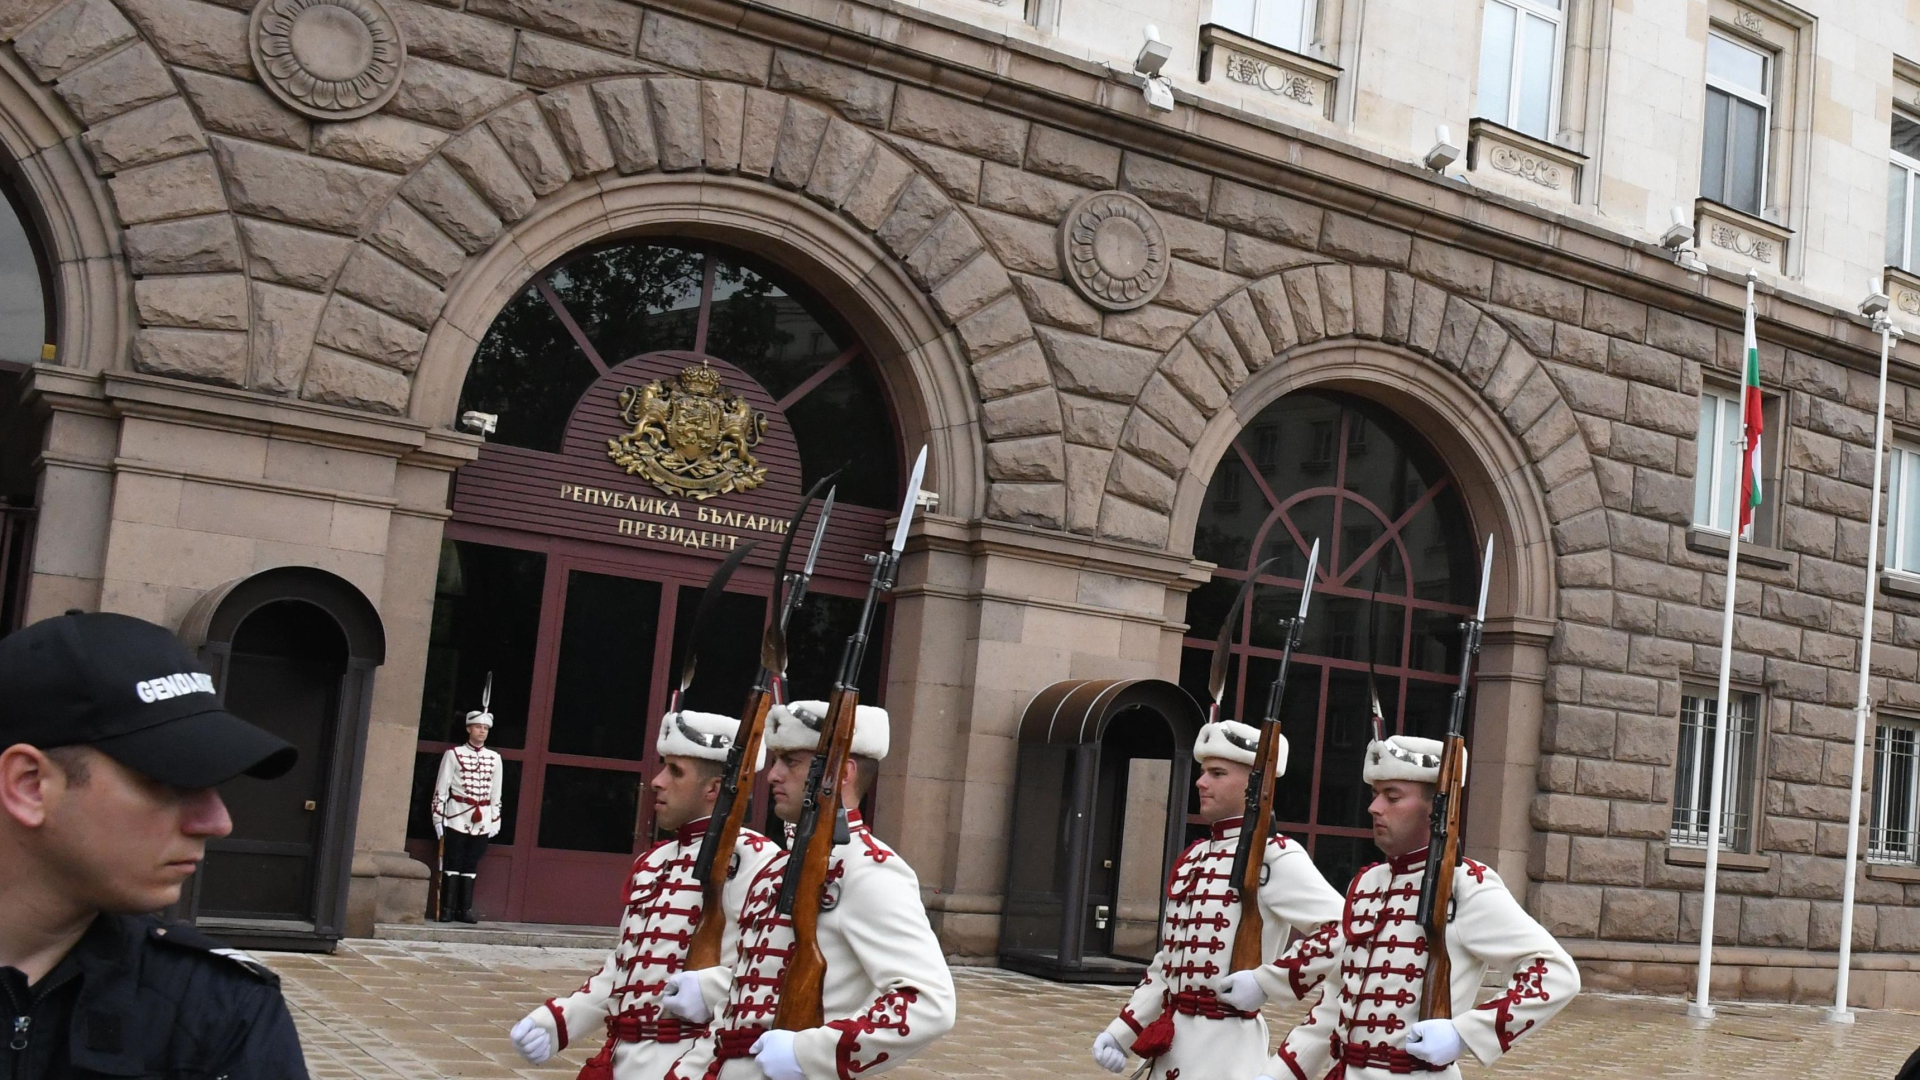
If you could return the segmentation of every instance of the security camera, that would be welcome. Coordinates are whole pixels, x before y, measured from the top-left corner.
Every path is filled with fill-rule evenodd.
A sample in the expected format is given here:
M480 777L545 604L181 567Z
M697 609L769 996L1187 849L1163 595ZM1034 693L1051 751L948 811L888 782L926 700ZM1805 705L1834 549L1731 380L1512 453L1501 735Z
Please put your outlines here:
M916 497L916 507L925 512L930 513L936 512L940 504L940 495L936 492L921 490Z
M460 419L460 426L469 431L484 437L492 435L496 431L498 419L497 414L470 410L463 413Z
M1881 278L1871 278L1869 295L1857 306L1861 314L1871 319L1884 315L1889 309L1891 302L1889 295L1884 291Z
M1134 66L1135 71L1151 79L1159 75L1171 56L1171 46L1159 39L1156 26L1148 25L1144 29L1145 42L1136 59Z
M1695 233L1693 226L1687 219L1685 208L1680 205L1672 208L1672 222L1659 239L1661 246L1667 250L1676 252L1693 240Z
M1162 112L1170 112L1176 107L1171 82L1163 76L1148 76L1143 87L1143 94L1149 107Z
M1422 157L1426 167L1437 172L1443 172L1463 155L1461 148L1451 142L1449 128L1445 125L1437 125L1435 129L1436 144Z

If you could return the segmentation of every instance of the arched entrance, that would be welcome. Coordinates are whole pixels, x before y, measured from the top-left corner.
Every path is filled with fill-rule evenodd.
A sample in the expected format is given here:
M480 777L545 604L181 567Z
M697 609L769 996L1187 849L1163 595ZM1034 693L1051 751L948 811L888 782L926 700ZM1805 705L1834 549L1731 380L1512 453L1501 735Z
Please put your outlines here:
M838 501L807 601L790 627L792 695L824 697L831 659L856 615L867 572L861 556L881 544L882 524L896 511L903 469L892 405L864 342L811 287L770 263L707 241L651 237L579 249L537 275L497 316L475 353L458 409L497 416L497 427L475 462L458 472L438 573L408 835L414 857L432 862L430 807L433 773L491 672L496 725L489 743L505 758L503 824L479 876L475 906L485 919L611 924L618 911L618 883L651 835L651 806L641 787L657 765L651 735L688 648L694 605L714 565L740 543L757 540L700 650L699 674L684 705L733 714L755 669L779 534L805 486L839 468ZM673 469L730 455L753 463L737 484L704 486ZM705 447L693 422L707 415L742 442ZM868 695L878 692L886 650L875 649L863 680Z
M26 612L26 588L31 570L39 477L34 462L41 450L43 418L35 415L22 403L21 389L31 364L50 357L44 351L53 341L52 289L45 259L22 200L4 159L0 159L0 635L21 626Z
M236 825L230 836L209 842L206 861L183 900L183 914L225 939L282 948L329 948L342 934L374 669L384 661L385 635L376 609L352 584L326 571L308 567L282 567L238 580L204 595L182 622L181 636L206 662L228 710L294 744L300 758L290 773L270 781L241 776L221 786Z
M1261 708L1280 656L1282 619L1296 611L1309 548L1316 537L1322 546L1314 602L1301 647L1295 652L1281 722L1291 745L1291 764L1276 793L1276 824L1306 846L1329 881L1341 883L1378 854L1371 844L1360 761L1369 735L1369 681L1378 687L1388 731L1433 735L1444 730L1449 698L1458 682L1459 622L1470 613L1477 584L1475 533L1459 486L1427 439L1393 412L1359 395L1310 389L1290 394L1263 408L1234 439L1210 479L1195 531L1194 554L1219 564L1213 581L1190 596L1180 683L1203 700L1215 641L1231 599L1249 573L1267 558L1280 560L1259 582L1236 631L1224 713L1250 719Z

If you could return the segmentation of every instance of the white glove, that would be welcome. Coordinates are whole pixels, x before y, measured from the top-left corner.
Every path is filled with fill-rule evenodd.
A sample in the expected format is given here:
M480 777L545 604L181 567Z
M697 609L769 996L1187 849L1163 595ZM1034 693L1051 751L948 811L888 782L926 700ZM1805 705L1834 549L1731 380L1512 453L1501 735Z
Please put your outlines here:
M1117 1074L1125 1070L1127 1059L1127 1052L1112 1034L1103 1032L1096 1039L1092 1048L1092 1056L1097 1064L1108 1071Z
M1412 1056L1433 1065L1444 1066L1452 1063L1460 1056L1463 1046L1459 1033L1451 1021L1446 1019L1433 1019L1416 1022L1405 1039L1405 1051Z
M517 1023L511 1031L510 1038L523 1057L532 1065L540 1065L552 1056L552 1042L547 1032L536 1020L534 1015L529 1015Z
M437 839L443 838L444 830L444 823L436 819L433 824L434 833Z
M766 1032L759 1037L750 1049L761 1071L771 1080L805 1080L805 1076L792 1049L796 1032L776 1029Z
M679 1018L697 1024L707 1024L712 1018L711 1009L704 1000L699 981L698 973L694 971L679 971L668 976L661 1002L663 1010Z
M1231 1008L1242 1011L1253 1011L1258 1009L1267 1001L1267 993L1261 986L1251 970L1228 973L1214 982L1216 998Z

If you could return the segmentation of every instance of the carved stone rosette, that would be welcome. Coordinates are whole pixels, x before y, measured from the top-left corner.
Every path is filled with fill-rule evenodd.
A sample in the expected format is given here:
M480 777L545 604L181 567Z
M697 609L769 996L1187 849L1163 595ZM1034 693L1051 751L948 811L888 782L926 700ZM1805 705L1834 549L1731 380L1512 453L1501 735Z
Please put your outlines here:
M397 92L407 51L399 26L378 0L259 0L252 11L249 42L253 63L264 84L280 100L299 113L321 120L340 121L371 114Z
M1170 260L1163 230L1152 210L1136 196L1118 191L1102 191L1084 197L1069 210L1059 232L1060 257L1068 282L1092 304L1108 311L1129 311L1149 303L1165 284Z

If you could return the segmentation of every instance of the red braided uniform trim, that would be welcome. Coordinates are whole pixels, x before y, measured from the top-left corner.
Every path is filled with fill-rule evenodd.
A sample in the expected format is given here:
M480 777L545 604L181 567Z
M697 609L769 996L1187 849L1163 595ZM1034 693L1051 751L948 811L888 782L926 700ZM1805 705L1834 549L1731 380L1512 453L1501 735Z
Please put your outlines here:
M555 1053L566 1050L569 1041L568 1024L564 1013L558 1006L555 1000L550 999L544 1004L554 1020L557 1031L557 1044Z
M1403 1049L1380 1043L1362 1043L1344 1042L1336 1037L1333 1044L1336 1060L1351 1068L1367 1068L1382 1069L1397 1075L1445 1072L1450 1066L1431 1064L1413 1056Z
M716 1062L745 1058L751 1056L751 1048L768 1029L764 1027L747 1027L721 1030L715 1033L715 1058Z
M647 1041L665 1044L673 1044L702 1037L707 1033L707 1025L697 1025L676 1019L655 1021L628 1015L608 1018L606 1022L609 1038L621 1042L631 1043Z

